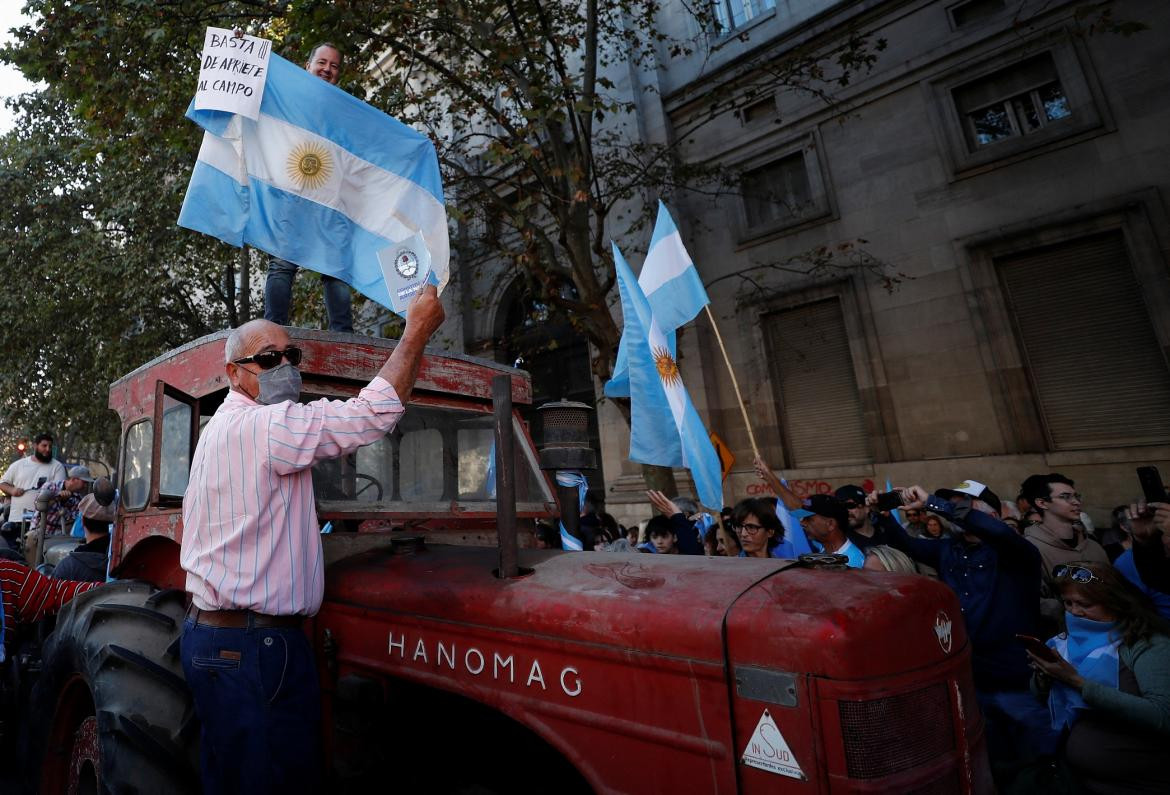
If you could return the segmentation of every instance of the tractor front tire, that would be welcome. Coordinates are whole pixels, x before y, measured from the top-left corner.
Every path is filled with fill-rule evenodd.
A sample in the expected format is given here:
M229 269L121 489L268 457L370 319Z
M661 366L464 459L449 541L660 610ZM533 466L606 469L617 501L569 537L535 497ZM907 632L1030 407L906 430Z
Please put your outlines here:
M198 724L180 663L179 645L185 606L185 593L175 590L160 591L146 583L124 582L104 586L77 597L60 612L55 630L45 642L43 672L32 693L30 716L31 782L35 791L51 795L79 792L114 793L182 793L198 791Z

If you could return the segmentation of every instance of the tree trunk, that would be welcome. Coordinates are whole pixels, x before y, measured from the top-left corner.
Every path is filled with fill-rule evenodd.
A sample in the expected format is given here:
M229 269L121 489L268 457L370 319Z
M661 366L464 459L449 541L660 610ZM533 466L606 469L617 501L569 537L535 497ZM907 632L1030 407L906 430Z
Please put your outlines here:
M252 314L250 296L251 251L247 245L241 247L240 256L240 284L239 307L239 315L245 322L252 319Z
M678 488L672 468L664 466L642 464L643 479L649 489L657 490L672 498L678 496Z
M240 326L239 315L237 308L235 282L235 269L229 260L225 266L224 275L224 301L228 315L228 323L229 327L234 328Z
M648 489L661 491L669 497L678 496L678 488L672 467L642 464L642 475ZM610 398L612 402L622 415L629 426L631 422L630 403L628 398Z

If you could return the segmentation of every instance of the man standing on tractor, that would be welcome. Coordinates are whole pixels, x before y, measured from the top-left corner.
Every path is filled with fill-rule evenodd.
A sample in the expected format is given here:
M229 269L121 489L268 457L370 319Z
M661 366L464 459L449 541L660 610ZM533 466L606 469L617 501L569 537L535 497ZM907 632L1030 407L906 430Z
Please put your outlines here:
M234 330L225 344L225 368L231 391L199 436L183 505L184 532L180 558L192 602L180 641L183 668L202 725L201 764L204 792L292 793L316 791L319 778L319 687L311 646L302 629L303 620L319 611L324 592L323 551L314 505L311 467L318 461L342 456L384 437L399 422L415 381L425 345L445 317L434 286L425 286L412 301L402 338L375 378L351 400L299 403L301 349L292 346L285 328L266 320L253 320Z
M280 325L288 325L293 286L299 267L295 263L273 256L269 260L264 292L264 318ZM353 333L352 316L352 297L349 284L328 274L320 274L329 330L347 333ZM340 78L343 60L341 53L332 43L327 42L316 45L304 67L310 73L332 85L337 85Z

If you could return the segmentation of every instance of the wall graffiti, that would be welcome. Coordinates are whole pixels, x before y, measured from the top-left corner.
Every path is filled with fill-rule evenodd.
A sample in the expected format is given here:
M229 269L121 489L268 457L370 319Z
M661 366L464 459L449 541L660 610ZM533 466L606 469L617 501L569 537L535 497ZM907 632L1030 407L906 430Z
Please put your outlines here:
M812 479L799 479L788 481L789 488L800 498L804 499L815 494L832 494L843 482L835 486L827 481ZM770 496L774 495L773 490L764 482L750 484L745 488L746 495L750 497ZM868 493L876 489L872 479L867 478L858 484Z

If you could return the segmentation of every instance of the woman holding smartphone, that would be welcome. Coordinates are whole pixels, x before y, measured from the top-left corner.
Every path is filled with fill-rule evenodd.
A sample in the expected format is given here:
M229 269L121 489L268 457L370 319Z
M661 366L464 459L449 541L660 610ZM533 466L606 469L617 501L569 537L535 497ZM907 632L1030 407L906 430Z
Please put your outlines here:
M1098 562L1080 562L1055 567L1054 574L1065 607L1067 631L1047 641L1057 655L1053 660L1029 650L1039 691L1047 695L1054 728L1068 731L1063 758L1085 790L1094 793L1170 793L1170 765L1166 764L1165 747L1170 738L1170 627L1156 613L1148 599L1110 565Z

